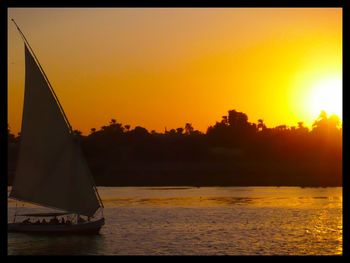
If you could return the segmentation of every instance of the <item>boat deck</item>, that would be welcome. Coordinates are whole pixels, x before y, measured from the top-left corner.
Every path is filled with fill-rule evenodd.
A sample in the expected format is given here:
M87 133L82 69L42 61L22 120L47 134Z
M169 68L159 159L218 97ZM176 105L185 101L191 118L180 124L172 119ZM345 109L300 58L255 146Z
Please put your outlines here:
M102 217L101 219L94 221L68 225L69 224L34 224L12 223L8 223L8 232L14 232L31 233L35 234L46 233L71 234L97 234L106 221Z

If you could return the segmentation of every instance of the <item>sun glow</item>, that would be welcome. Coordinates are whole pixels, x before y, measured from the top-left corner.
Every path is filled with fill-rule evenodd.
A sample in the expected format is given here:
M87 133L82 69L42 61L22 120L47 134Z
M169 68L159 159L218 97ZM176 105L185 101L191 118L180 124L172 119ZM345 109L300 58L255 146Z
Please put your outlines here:
M71 124L88 136L92 127L99 129L114 118L120 123L143 127L158 132L177 127L183 127L186 122L192 123L194 128L204 132L230 110L235 109L248 115L249 121L255 123L262 118L269 128L284 124L291 127L301 122L310 128L322 109L341 115L341 88L322 88L330 77L342 77L342 8L260 8L168 9L156 8L108 9L8 8L8 120L12 133L20 132L24 91L24 69L23 42L10 18L15 18L23 30L51 82Z
M311 116L312 115L315 119L319 115L322 110L326 112L328 116L329 115L336 114L342 121L342 79L338 77L326 77L328 78L323 78L318 81L312 86L308 95L306 99L307 106Z

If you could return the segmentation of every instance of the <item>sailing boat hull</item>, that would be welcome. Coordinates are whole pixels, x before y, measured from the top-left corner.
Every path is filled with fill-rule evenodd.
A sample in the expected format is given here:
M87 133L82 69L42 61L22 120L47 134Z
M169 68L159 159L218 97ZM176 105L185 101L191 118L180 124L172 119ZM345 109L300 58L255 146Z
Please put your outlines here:
M46 234L50 233L63 234L98 234L101 228L105 222L104 218L94 221L76 224L68 225L48 225L50 224L44 225L43 224L37 225L33 224L13 223L8 223L8 232L20 232L24 233L41 234L39 233Z

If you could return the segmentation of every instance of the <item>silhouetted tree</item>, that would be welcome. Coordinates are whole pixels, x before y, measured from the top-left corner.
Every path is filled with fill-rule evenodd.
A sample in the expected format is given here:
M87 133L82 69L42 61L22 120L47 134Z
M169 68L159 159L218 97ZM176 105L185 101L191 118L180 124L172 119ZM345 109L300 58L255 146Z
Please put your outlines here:
M136 136L145 136L149 134L147 130L147 129L144 128L140 126L136 126L133 130L130 131L130 133Z
M278 125L280 126L276 126L274 129L279 132L283 132L287 130L287 126L285 125Z
M177 134L176 133L176 130L175 129L171 129L168 133L168 134L173 135Z
M185 126L185 134L187 135L191 135L189 134L193 133L194 129L191 123L186 123Z
M334 115L328 117L324 111L313 124L311 132L301 121L295 126L289 127L285 125L280 125L269 129L261 118L255 123L249 123L247 114L231 109L226 116L208 127L206 134L194 129L191 123L186 123L184 128L166 130L162 133L158 133L153 129L150 134L144 127L137 126L132 130L130 125L124 125L112 119L99 130L92 128L89 136L83 136L80 130L74 130L74 134L82 138L81 142L90 167L97 176L96 181L105 185L114 184L120 185L137 184L141 185L145 184L160 185L183 184L191 185L205 182L209 185L229 185L243 182L248 185L266 181L273 184L277 182L282 185L292 185L296 182L300 185L313 183L338 185L341 180L342 140L342 131L339 118ZM14 162L17 150L17 144L13 144L11 148L11 167L15 167ZM17 141L19 137L14 137L8 125L8 141ZM147 161L151 163L150 168L144 169L142 164L139 168L138 163ZM185 171L181 174L182 167L191 167ZM161 162L163 168L157 170Z
M231 127L240 128L244 127L248 125L248 119L247 115L241 112L237 112L236 110L230 110L228 113L228 122Z
M264 123L263 119L259 119L258 122L257 127L258 131L262 131L266 129L266 125Z
M313 123L312 128L313 126L312 132L316 134L330 135L328 134L333 133L339 132L338 126L339 128L340 121L339 117L333 114L328 119L326 112L324 111L322 111L319 116L317 120Z
M303 122L301 120L299 123L298 121L298 126L297 131L303 133L308 133L309 131L310 130L306 127L305 127Z
M180 127L181 128L177 128L176 131L178 135L182 135L184 130L184 129Z
M228 125L229 124L228 117L229 116L222 116L222 118L221 123L225 125Z

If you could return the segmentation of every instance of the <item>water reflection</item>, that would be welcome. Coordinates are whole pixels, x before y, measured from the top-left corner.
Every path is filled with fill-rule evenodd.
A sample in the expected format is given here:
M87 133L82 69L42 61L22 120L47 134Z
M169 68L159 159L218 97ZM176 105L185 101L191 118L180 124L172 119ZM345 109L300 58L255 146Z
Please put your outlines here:
M103 200L105 207L122 206L143 206L141 205L150 206L188 206L192 207L217 206L244 205L248 206L265 207L271 206L272 207L298 207L302 206L304 207L327 206L340 207L341 203L340 199L336 197L259 197L235 197L209 196L211 197L203 196L190 196L188 197L164 197L142 198L133 197L127 198L104 198Z
M86 236L75 236L69 235L65 236L45 235L35 235L16 233L11 233L11 239L9 239L8 248L8 253L16 255L69 255L92 254L96 254L101 251L104 245L104 238L102 235ZM19 240L21 242L15 242Z
M101 234L97 236L36 236L8 233L8 254L15 255L35 254L70 255L86 254L101 255L196 255L200 254L213 255L331 255L342 253L342 188L334 188L253 187L225 187L187 188L167 187L163 188L153 187L144 188L128 187L124 188L100 187L99 191L105 206L106 225L101 229ZM15 205L10 201L8 210L9 218L14 215ZM29 207L24 210L36 211L40 208Z
M179 198L174 197L172 198L121 198L105 199L103 200L106 207L112 207L118 205L123 206L127 206L131 205L138 206L144 205L149 206L195 206L199 207L206 206L216 206L239 205L247 205L254 202L258 203L260 198L233 197L177 197Z

